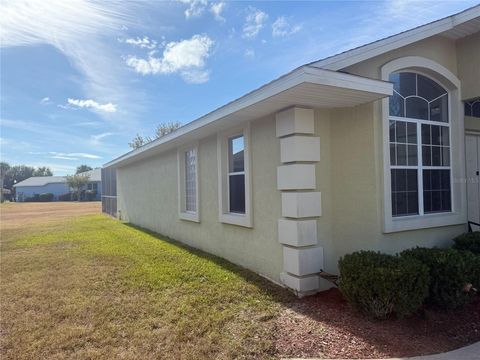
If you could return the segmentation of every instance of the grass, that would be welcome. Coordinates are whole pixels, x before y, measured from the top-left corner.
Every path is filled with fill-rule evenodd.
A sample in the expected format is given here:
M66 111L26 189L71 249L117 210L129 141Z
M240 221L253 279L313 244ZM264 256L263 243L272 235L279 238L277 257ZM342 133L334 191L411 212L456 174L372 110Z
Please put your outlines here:
M132 227L101 215L88 215L64 218L57 221L37 221L26 227L2 219L1 250L1 323L0 354L3 358L150 358L221 358L267 358L275 356L274 323L279 314L282 302L291 300L290 295L250 272L218 258L188 248L172 241ZM9 213L12 205L1 208L2 213Z

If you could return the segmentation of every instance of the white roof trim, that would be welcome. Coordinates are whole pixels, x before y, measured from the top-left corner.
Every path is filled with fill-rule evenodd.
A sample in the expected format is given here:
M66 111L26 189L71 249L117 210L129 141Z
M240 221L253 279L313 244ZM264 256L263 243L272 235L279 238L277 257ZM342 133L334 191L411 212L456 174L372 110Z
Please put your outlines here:
M325 69L336 71L371 58L396 49L413 43L444 32L450 30L459 25L473 19L480 17L480 4L462 12L415 28L357 48L326 58L322 60L310 63L309 65Z
M355 75L332 71L309 66L302 66L283 76L205 115L191 122L175 131L141 147L123 155L105 164L104 167L116 165L120 165L126 161L157 148L161 145L172 142L183 136L210 124L220 122L228 116L234 113L256 104L273 96L277 95L302 83L308 83L340 88L375 94L380 98L391 95L393 91L393 85L385 81L371 79Z

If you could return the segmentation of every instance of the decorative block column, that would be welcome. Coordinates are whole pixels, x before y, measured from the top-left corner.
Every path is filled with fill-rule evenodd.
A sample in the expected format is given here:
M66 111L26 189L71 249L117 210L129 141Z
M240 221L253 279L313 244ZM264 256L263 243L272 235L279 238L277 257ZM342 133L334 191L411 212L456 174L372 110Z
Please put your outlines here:
M317 234L317 217L321 216L321 193L316 191L315 163L320 161L320 138L314 135L314 113L313 109L293 107L276 114L276 134L280 141L280 157L283 165L277 167L277 189L281 191L282 209L282 218L278 220L278 240L283 245L284 271L279 275L283 284L296 292L298 296L302 296L319 291L319 279L318 274L323 265L323 248L318 245Z

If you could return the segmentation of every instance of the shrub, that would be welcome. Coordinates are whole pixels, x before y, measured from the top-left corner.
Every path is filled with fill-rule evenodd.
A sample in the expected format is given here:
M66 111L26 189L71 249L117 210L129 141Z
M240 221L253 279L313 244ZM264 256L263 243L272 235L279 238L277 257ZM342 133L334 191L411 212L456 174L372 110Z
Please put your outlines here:
M39 200L37 201L44 202L48 202L53 201L54 197L54 194L52 193L44 193L39 195Z
M72 196L71 193L68 193L60 195L58 197L59 202L60 201L70 201L72 200Z
M474 295L473 291L468 292L464 290L467 283L478 284L478 273L480 272L477 268L479 263L476 255L470 252L453 249L425 248L413 248L405 251L401 253L401 257L419 260L429 268L430 282L429 294L427 302L451 309L457 308L462 306L469 302Z
M97 191L95 190L86 190L85 193L85 198L87 201L91 201L95 199L97 194Z
M39 194L35 194L31 197L29 197L25 198L25 202L39 202L40 196Z
M428 293L429 279L427 267L415 259L389 255L368 251L360 251L345 256L339 260L340 278L339 288L348 301L355 307L376 318L383 318L392 313L402 317L412 314L421 306Z
M468 250L474 253L475 254L480 255L480 231L475 231L477 232L466 233L461 235L457 237L453 240L455 243L452 247L458 250Z

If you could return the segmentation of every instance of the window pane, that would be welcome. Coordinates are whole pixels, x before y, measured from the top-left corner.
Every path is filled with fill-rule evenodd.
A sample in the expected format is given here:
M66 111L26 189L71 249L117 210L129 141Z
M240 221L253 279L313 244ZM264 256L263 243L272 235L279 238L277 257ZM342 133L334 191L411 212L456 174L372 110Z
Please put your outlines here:
M185 152L185 210L191 212L196 212L196 156L195 152L192 148L191 150Z
M389 141L391 142L395 142L396 138L395 133L395 121L390 120L389 123Z
M431 135L432 145L440 145L441 143L440 127L438 126L431 126Z
M410 97L405 100L406 102L406 117L411 118L428 120L428 103L424 100L418 97Z
M394 144L390 144L390 164L392 165L396 165L396 153L395 146Z
M448 96L446 95L430 103L430 121L448 122Z
M449 146L449 128L447 127L442 126L441 129L441 145L448 146Z
M431 101L446 93L446 91L438 84L434 81L426 77L421 75L417 75L417 85L418 93L417 95L422 97L429 101Z
M396 121L396 141L402 143L406 143L407 138L406 129L406 122L400 121Z
M417 126L415 123L409 122L407 124L407 139L408 143L413 144L417 144Z
M235 213L240 213L245 214L245 175L241 174L242 175L229 175L229 196L230 202L229 206L230 208L230 212Z
M451 193L450 170L424 170L423 173L424 213L443 212L451 211Z
M244 136L237 136L239 137L229 138L229 173L236 172L244 172Z
M415 145L408 145L407 152L408 150L408 165L411 166L416 166L417 164L417 146Z
M390 75L389 81L394 82L394 88L398 93L404 97L412 95L416 95L416 73L395 73Z
M411 215L418 214L418 188L417 169L392 169L391 172L392 204L392 216Z
M397 165L407 165L407 149L406 145L401 144L397 144L396 146L397 158Z
M389 112L391 116L405 117L404 116L404 100L398 93L394 92L392 96L390 96L389 101Z
M431 130L430 125L422 124L421 128L422 134L422 144L431 144Z
M471 115L474 117L480 117L480 100L478 100L474 102L472 106L472 110Z
M422 157L423 165L426 166L431 166L431 147L429 146L422 146Z

